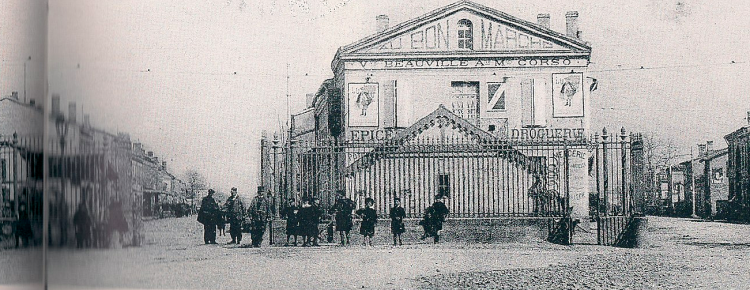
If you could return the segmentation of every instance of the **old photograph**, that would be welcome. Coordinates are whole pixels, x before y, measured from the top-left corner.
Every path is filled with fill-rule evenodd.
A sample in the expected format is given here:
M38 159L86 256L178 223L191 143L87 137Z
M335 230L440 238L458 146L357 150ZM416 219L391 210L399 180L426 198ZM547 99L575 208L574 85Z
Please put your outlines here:
M396 0L127 0L123 1L11 0L0 3L0 161L2 195L0 221L0 289L748 289L750 281L750 99L749 17L750 4L742 1L659 0L610 1Z

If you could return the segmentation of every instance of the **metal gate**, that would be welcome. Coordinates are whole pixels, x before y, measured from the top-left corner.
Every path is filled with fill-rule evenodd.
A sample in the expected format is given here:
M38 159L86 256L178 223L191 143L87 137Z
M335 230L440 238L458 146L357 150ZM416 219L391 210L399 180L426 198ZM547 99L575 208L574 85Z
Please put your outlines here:
M283 142L276 137L272 140L262 138L261 184L276 194L278 206L283 207L290 198L318 197L324 210L334 204L336 192L342 190L362 208L365 198L374 198L376 211L382 217L386 217L394 198L400 197L408 217L421 217L437 196L444 196L452 218L525 217L541 217L552 218L559 229L560 222L571 217L597 218L600 230L610 231L614 228L598 217L629 216L633 214L631 137L622 131L621 135L613 136L606 133L589 138L569 139L519 140L468 138L432 138L392 139L379 142L291 141ZM599 243L608 244L606 235ZM572 234L574 227L566 229Z
M15 246L17 242L16 238L19 220L28 220L31 227L31 233L32 237L29 242L33 244L39 244L42 238L43 198L43 161L42 138L19 137L14 135L0 137L0 189L2 193L0 197L1 202L0 221L0 248Z

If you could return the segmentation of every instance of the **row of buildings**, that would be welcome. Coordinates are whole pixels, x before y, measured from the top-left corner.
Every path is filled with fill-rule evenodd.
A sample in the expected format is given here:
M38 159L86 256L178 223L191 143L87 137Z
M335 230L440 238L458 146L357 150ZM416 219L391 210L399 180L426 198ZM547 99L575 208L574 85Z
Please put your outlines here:
M652 213L657 214L681 216L686 217L691 216L712 219L747 221L750 215L750 112L748 112L748 124L725 136L727 147L716 149L713 141L698 145L698 151L696 155L678 163L661 169L654 175L654 180L657 185L657 189L651 197L649 202Z
M3 113L0 123L2 144L3 200L3 205L10 207L3 219L10 220L18 219L18 206L22 204L32 205L30 214L39 220L34 231L36 242L41 241L42 196L49 201L49 242L53 245L71 245L75 238L73 216L82 205L87 208L92 222L94 246L110 245L109 234L112 211L122 212L127 223L127 231L123 233L118 244L126 245L139 245L143 241L142 224L143 218L160 217L174 211L177 204L186 204L187 191L185 183L169 172L166 161L160 159L151 151L146 151L143 144L131 141L130 136L124 133L114 134L91 125L87 114L80 121L75 102L69 103L67 115L60 108L60 96L52 95L50 109L47 114L41 105L32 100L27 103L20 101L15 93L0 100L0 109ZM43 181L46 176L48 184L43 188Z

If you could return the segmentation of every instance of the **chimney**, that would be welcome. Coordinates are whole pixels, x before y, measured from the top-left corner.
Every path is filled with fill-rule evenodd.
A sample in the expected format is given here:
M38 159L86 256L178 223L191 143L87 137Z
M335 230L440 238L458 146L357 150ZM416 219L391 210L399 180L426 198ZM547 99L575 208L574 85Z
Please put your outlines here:
M707 141L706 144L706 149L707 153L711 153L713 150L713 143L715 142L711 141Z
M166 161L162 161L162 166L164 169L165 171L167 167L167 162Z
M54 117L58 116L61 112L60 111L60 96L57 94L53 94L51 98L51 115Z
M380 33L388 29L389 25L389 17L386 15L379 15L376 17L377 33Z
M76 123L76 103L74 102L70 102L69 105L69 111L68 120L72 123Z
M746 116L747 125L750 126L750 111L747 111L747 118Z
M153 151L148 151L148 157L153 157Z
M537 14L537 24L541 26L548 29L550 28L550 14L547 13Z
M90 118L89 114L84 114L84 126L86 127L90 127Z
M29 105L34 106L36 105L35 99L30 99L29 101Z
M19 100L19 95L17 91L13 91L11 94L11 98L17 100Z
M576 11L568 11L565 16L566 16L566 36L574 38L578 38L578 33L579 29L578 24L578 12Z

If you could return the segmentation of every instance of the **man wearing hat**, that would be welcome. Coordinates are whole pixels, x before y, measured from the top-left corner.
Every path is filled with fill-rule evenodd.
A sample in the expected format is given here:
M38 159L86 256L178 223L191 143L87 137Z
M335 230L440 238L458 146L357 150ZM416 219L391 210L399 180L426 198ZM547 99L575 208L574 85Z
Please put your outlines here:
M226 215L228 221L230 225L230 235L232 239L228 244L240 244L242 237L242 225L244 218L245 209L243 204L237 193L237 188L233 187L231 190L231 195L225 203L224 208Z
M198 214L198 222L204 225L204 244L216 244L216 225L218 221L217 219L219 215L219 207L215 200L214 201L213 194L216 192L212 189L209 189L207 196L202 199L201 206L200 210Z
M269 201L265 196L264 186L258 186L258 190L257 194L253 199L250 205L249 212L252 223L251 228L251 238L253 247L260 247L266 227L266 223L270 220L271 209Z

